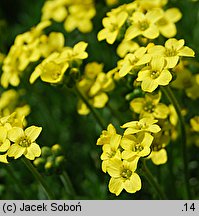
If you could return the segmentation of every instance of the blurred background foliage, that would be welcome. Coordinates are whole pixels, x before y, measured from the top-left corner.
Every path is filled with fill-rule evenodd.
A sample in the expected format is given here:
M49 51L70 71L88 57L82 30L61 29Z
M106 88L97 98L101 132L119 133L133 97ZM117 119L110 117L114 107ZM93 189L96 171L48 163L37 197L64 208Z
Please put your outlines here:
M31 106L31 114L27 117L28 125L33 125L42 126L42 133L38 139L39 146L51 146L56 143L60 144L64 150L66 161L63 168L68 172L77 195L74 199L118 199L108 191L108 185L109 177L101 171L101 162L100 160L101 148L96 146L96 141L101 133L101 129L97 124L91 114L87 116L81 116L77 114L76 108L78 99L74 93L69 89L65 87L55 87L38 80L34 85L30 85L28 81L30 72L34 69L30 67L29 72L28 71L19 87L25 89L26 93L21 97L25 102ZM0 52L7 54L17 35L26 31L39 22L41 15L41 10L44 0L0 0ZM55 23L52 26L52 31L59 31L64 33L66 40L66 45L72 46L77 42L81 40L88 42L89 45L87 49L89 56L85 63L95 61L104 64L104 71L107 71L115 67L118 59L116 52L117 43L111 46L104 42L98 42L96 36L99 30L102 29L102 19L110 8L106 6L104 0L96 0L97 14L93 20L94 28L92 32L87 34L83 34L76 30L71 33L66 33L63 28L63 25ZM5 165L1 164L0 173L0 199L46 199L40 186L35 181L33 177L20 160L13 160L5 170ZM183 182L182 175L181 153L179 150L178 142L168 146L169 157L168 161L165 165L157 166L150 163L149 167L162 186L169 199L181 199L183 192L180 186ZM169 0L167 7L178 7L181 11L184 17L177 24L178 32L177 39L185 39L187 45L193 49L196 53L196 58L198 61L199 33L199 1L183 0ZM107 123L112 122L118 130L121 123L131 120L131 114L129 110L129 105L124 96L130 91L130 87L124 83L120 83L116 90L110 94L110 104L120 111L121 113L125 113L125 117L121 115L122 121L119 123L110 112L109 108L105 108L99 111ZM199 149L195 145L191 145L188 157L189 159L190 181L194 195L199 199L199 165L198 161ZM119 199L155 199L157 198L149 184L142 177L142 190L133 195L123 192L119 197ZM56 199L69 199L64 190L58 174L55 173L52 175L44 177L56 195ZM198 101L189 104L189 112L192 116L197 113L198 105ZM16 180L22 184L23 191L15 185ZM186 98L180 97L185 99L179 102L184 106L187 102ZM132 2L129 0L120 0L120 4ZM174 188L173 181L178 187Z

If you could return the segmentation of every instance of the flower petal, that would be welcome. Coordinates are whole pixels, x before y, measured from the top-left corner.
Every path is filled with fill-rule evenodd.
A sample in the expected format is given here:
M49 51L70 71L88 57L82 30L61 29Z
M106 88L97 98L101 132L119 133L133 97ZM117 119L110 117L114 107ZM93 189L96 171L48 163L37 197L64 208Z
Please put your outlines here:
M34 157L39 157L41 154L41 150L39 145L35 143L32 143L28 148L27 146L27 150L25 154L24 154L26 158L31 159L29 160L33 160L36 158Z
M107 172L108 172L110 176L115 178L120 177L120 169L122 166L122 161L116 158L109 160L109 163L107 168Z
M160 75L157 79L158 84L161 85L168 85L171 80L172 80L172 77L171 73L167 70L163 70Z
M141 188L141 180L138 174L134 173L132 173L130 180L125 181L124 185L124 189L129 193L135 193L135 192L140 190Z
M7 158L7 154L3 154L5 155L0 155L0 162L7 163L8 163Z
M7 131L5 127L1 126L0 127L0 144L2 141L3 143L6 138L7 136Z
M29 127L25 130L25 131L26 136L32 141L30 142L34 142L37 138L41 132L42 131L42 127L31 126Z
M159 26L160 33L165 37L168 38L174 37L177 33L177 30L175 24L171 23L168 24L164 26Z
M109 184L109 188L110 192L116 194L117 197L121 192L123 189L123 184L120 178L111 178Z
M145 36L146 38L153 39L154 39L158 37L159 35L159 30L157 26L153 25L151 25L147 30L142 33L144 37Z
M117 150L120 144L121 140L121 135L117 134L115 134L111 137L110 142L110 144L113 149Z
M142 33L139 28L138 28L134 26L130 26L127 30L125 34L125 39L124 37L125 41L126 41L130 40L138 36L138 35L142 34Z
M181 50L180 48L178 55L181 56L194 57L195 56L195 52L190 48L186 46L184 46Z
M8 131L8 137L10 140L11 141L15 142L17 139L24 136L24 132L22 128L16 127L14 127Z
M4 152L8 150L10 146L10 142L7 138L3 143L4 144L0 145L0 152Z
M7 152L8 156L10 157L14 157L14 159L16 159L22 156L26 149L25 147L22 147L16 144L12 144L14 145L11 145Z
M165 47L169 49L171 49L171 48L175 50L177 50L181 49L184 45L185 42L184 39L176 40L178 39L172 38L170 39L168 39L165 43Z
M167 153L165 149L161 149L160 151L156 152L152 152L151 158L153 163L157 165L165 164L167 161Z
M166 18L170 20L170 21L174 23L178 21L182 18L182 14L178 8L171 8L169 9L165 12L165 14Z

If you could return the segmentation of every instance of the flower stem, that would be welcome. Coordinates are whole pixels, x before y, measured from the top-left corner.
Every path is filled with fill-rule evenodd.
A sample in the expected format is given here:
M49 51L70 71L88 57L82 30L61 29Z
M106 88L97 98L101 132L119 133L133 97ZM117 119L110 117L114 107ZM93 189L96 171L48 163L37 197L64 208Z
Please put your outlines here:
M66 191L71 197L71 198L75 198L73 197L77 194L76 193L69 177L66 171L62 171L64 172L60 175L60 178L64 186Z
M31 172L37 181L40 183L48 198L48 199L52 199L50 200L54 199L54 196L50 189L47 185L45 181L38 171L35 168L29 160L28 161L25 157L23 158L22 159L22 160L27 167Z
M143 168L141 174L142 172L142 174L147 180L155 190L157 194L161 200L165 200L167 199L165 194L163 192L158 183L154 178L152 174L148 168L146 164L146 163L145 159L143 162Z
M177 100L170 87L168 86L164 86L166 87L161 87L161 89L165 95L173 105L175 109L179 119L179 125L181 134L180 138L182 139L180 141L182 149L182 157L184 169L184 178L186 193L186 197L187 199L191 199L191 196L189 184L188 166L187 152L186 135L186 133L185 122L181 112L181 108Z
M101 127L103 129L107 128L106 127L106 126L101 118L93 107L89 102L85 96L84 96L77 86L74 87L76 93L81 100L85 103L92 113L98 123Z

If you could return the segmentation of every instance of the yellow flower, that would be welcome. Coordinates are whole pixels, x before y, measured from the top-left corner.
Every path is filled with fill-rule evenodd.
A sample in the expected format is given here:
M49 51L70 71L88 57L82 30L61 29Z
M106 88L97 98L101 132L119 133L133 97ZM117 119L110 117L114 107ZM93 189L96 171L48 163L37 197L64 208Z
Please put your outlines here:
M0 127L0 152L5 152L9 149L10 145L10 142L7 138L7 129L5 127L1 126Z
M150 154L151 150L150 147L152 143L153 139L153 136L148 133L139 133L136 135L129 135L123 136L122 140L121 141L121 146L124 150L122 153L122 159L124 159L130 161L135 159L136 158L144 157Z
M37 49L39 49L42 56L46 58L48 56L52 53L56 51L59 52L61 52L63 47L64 47L64 41L65 43L64 35L60 32L51 32L49 35L49 36L43 34L39 39L40 41L40 43Z
M103 130L101 136L100 134L100 138L98 138L97 143L97 145L102 145L110 143L110 140L112 136L116 134L116 130L112 124L109 124L107 128L107 130Z
M8 137L10 141L14 142L15 143L11 145L7 153L9 157L14 157L14 159L16 159L20 157L24 154L25 157L31 160L33 160L41 155L41 150L39 146L35 141L41 132L42 128L41 127L31 126L24 130L23 129L18 127L14 127L10 130L8 132Z
M87 58L88 57L88 53L85 51L88 45L86 42L82 41L81 41L76 44L75 45L73 48L69 47L65 47L61 53L60 54L59 60L56 60L57 63L62 63L66 61L68 61L72 63L75 61L79 61Z
M150 155L150 158L155 165L161 165L166 163L167 161L167 153L165 149L161 149L157 151L152 151Z
M171 80L172 80L172 76L170 72L165 67L165 61L163 57L162 57L157 56L152 58L150 65L144 68L140 71L139 70L137 81L142 81L141 86L141 87L143 91L152 92L160 85L164 85L162 86L168 85Z
M163 119L167 118L167 117L169 113L169 108L164 104L159 102L161 98L161 92L158 92L158 93L154 95L151 94L147 94L146 93L145 98L137 98L133 99L130 103L130 107L132 108L134 112L139 113L141 117L149 117Z
M3 116L5 117L0 118L0 125L5 127L8 130L12 128L13 127L22 127L23 125L24 117L26 116L22 116L18 115L18 117L16 112L14 112L9 115Z
M147 48L143 47L139 47L133 54L131 53L127 54L124 59L123 64L120 70L119 69L119 74L122 78L124 76L132 70L141 65L143 65L147 63L151 60L151 56L148 54L146 54Z
M13 108L15 105L19 95L16 93L18 92L13 89L8 89L10 90L5 91L1 94L0 101L0 110L2 113L2 110L7 108L8 107Z
M156 23L156 24L158 27L160 32L164 37L169 38L174 37L176 35L177 31L175 24L177 22L181 19L182 15L179 9L177 8L171 8L167 10L166 10L163 15Z
M151 159L154 164L159 165L163 164L167 162L167 153L165 148L168 144L170 140L169 127L166 121L162 121L163 125L161 125L162 129L161 131L155 134L154 135L154 139L151 146L151 150L152 150L150 155L149 155L148 159Z
M170 123L174 126L176 126L178 122L178 116L174 107L171 103L169 106L170 113L169 114L169 119Z
M150 10L154 8L162 7L167 4L168 0L136 0L137 4L138 3L142 10Z
M7 128L3 126L0 126L0 152L5 152L9 149L10 145L10 142L8 138L7 137ZM7 153L3 154L0 154L0 162L7 163L8 163L7 158Z
M192 128L195 132L199 132L199 116L194 116L196 117L191 118L190 123Z
M175 74L176 72L177 77L172 83L172 87L183 90L185 90L186 95L190 98L194 100L197 100L195 99L199 98L199 90L198 92L199 87L199 83L197 83L196 76L198 75L193 75L190 70L185 67L184 67L180 70L174 70ZM177 65L176 68L178 67Z
M91 31L92 31L93 26L91 20L95 15L96 13L96 11L93 5L91 4L79 4L75 5L76 4L69 6L68 10L69 12L69 14L66 20L65 19L64 27L66 31L70 32L77 28L83 33L87 33Z
M119 57L124 58L127 53L134 53L139 47L138 43L137 43L133 41L124 41L124 40L118 45L117 49L117 53Z
M116 194L117 197L122 191L124 189L129 193L135 193L135 192L140 190L141 188L141 180L139 176L135 171L137 167L137 160L134 160L130 162L124 160L122 161L116 158L110 160L107 169L108 172L111 177L109 184L109 188L110 192Z
M46 1L42 9L42 20L47 20L52 19L56 21L57 22L62 22L66 18L68 14L67 10L65 6L66 2L65 0L55 0L53 1Z
M42 81L52 83L58 83L62 81L64 74L69 66L68 62L58 64L55 60L59 60L60 54L56 52L54 52L45 59L37 66L33 72L30 77L30 81L31 85L40 75Z
M31 61L32 62L38 61L41 55L39 48L38 50L39 42L40 42L39 37L41 36L43 29L44 29L50 25L52 23L49 21L43 21L29 31L22 34L19 34L16 38L14 44L10 49L8 54L4 60L2 70L3 68L3 73L1 77L1 85L5 88L7 88L10 83L13 86L18 86L20 82L20 77L22 76L23 72Z
M154 56L163 56L165 59L167 64L166 65L167 68L172 68L176 66L181 56L192 57L194 57L195 54L193 50L190 48L186 46L184 46L185 41L182 39L178 40L174 38L170 38L172 39L168 39L165 43L165 47L160 45L152 46L154 47L149 48L148 53Z
M128 16L127 12L123 11L118 14L111 14L111 16L107 17L104 18L102 22L103 22L104 29L103 29L99 32L97 36L99 41L106 39L107 43L112 44L116 41L114 40L116 40L121 28L124 24Z
M96 76L103 71L103 64L100 64L96 62L92 62L88 63L85 67L85 72L84 70L85 76L85 78L89 80L95 80Z
M106 144L104 144L102 148L103 152L101 156L101 160L103 160L102 163L102 171L106 173L107 169L107 168L109 165L110 160L114 158L122 159L121 158L121 153L119 148L121 140L121 135L115 134L110 137L110 143Z
M154 39L158 37L159 35L159 30L157 26L155 25L156 21L162 17L162 10L157 8L150 11L149 11L145 14L139 11L134 12L131 18L129 18L132 22L131 26L127 29L125 36L125 40L129 40L133 39L138 36L141 35L149 39Z
M81 78L83 79L79 81L78 86L79 89L82 93L88 100L90 104L94 106L96 108L102 108L105 106L109 99L107 93L113 89L115 85L112 78L113 74L112 71L111 71L107 73L102 72L102 65L97 63L89 63L85 69L85 75ZM81 115L87 115L90 111L88 107L86 105L82 100L79 100L77 110L78 108L78 113ZM93 66L92 71L90 66Z
M121 128L127 128L124 133L124 135L128 135L133 134L140 132L146 132L157 133L162 129L156 124L154 124L158 122L158 120L155 120L151 118L143 118L138 121L134 121L128 122L121 126Z

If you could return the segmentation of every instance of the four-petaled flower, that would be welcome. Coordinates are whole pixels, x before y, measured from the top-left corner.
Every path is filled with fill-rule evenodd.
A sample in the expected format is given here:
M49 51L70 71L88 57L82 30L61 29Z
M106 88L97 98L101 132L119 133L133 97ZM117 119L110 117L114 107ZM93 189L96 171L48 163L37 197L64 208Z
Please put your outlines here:
M149 66L144 67L140 72L139 70L137 81L141 81L142 82L141 85L142 90L148 92L152 92L160 85L164 85L162 86L168 85L171 80L172 80L172 76L168 69L166 68L165 67L165 61L163 57L156 56L152 58L152 59Z
M14 157L14 159L16 159L20 157L24 154L25 157L31 160L33 160L41 155L41 150L39 146L35 141L41 132L42 128L41 127L31 126L24 130L23 129L18 127L14 127L10 130L8 132L8 137L10 141L14 142L15 143L11 145L7 152L8 156L10 157Z
M148 49L148 53L152 55L153 56L159 56L157 57L163 56L166 61L166 65L164 65L168 68L174 68L177 64L181 56L192 57L194 57L195 54L193 50L190 48L186 46L184 46L185 42L183 39L178 40L174 38L170 38L165 42L165 46L157 45L152 47Z
M129 40L133 39L138 36L141 35L149 39L154 39L158 37L159 35L159 30L157 26L155 25L156 21L160 19L162 16L162 10L158 8L150 11L145 14L139 11L134 12L131 18L128 19L132 20L132 22L131 26L127 29L125 36L125 40Z
M107 168L107 170L108 172L111 177L109 184L109 190L117 196L120 194L123 189L124 189L129 193L135 193L135 192L140 190L141 188L141 180L139 176L135 171L137 167L137 160L134 160L130 162L124 160L124 161L119 160L121 159L115 158L111 160L110 161Z
M158 122L159 121L152 118L143 118L138 121L134 121L128 122L121 126L121 128L127 128L124 133L124 135L128 135L133 134L140 132L146 132L157 133L162 129L156 124L154 124Z

